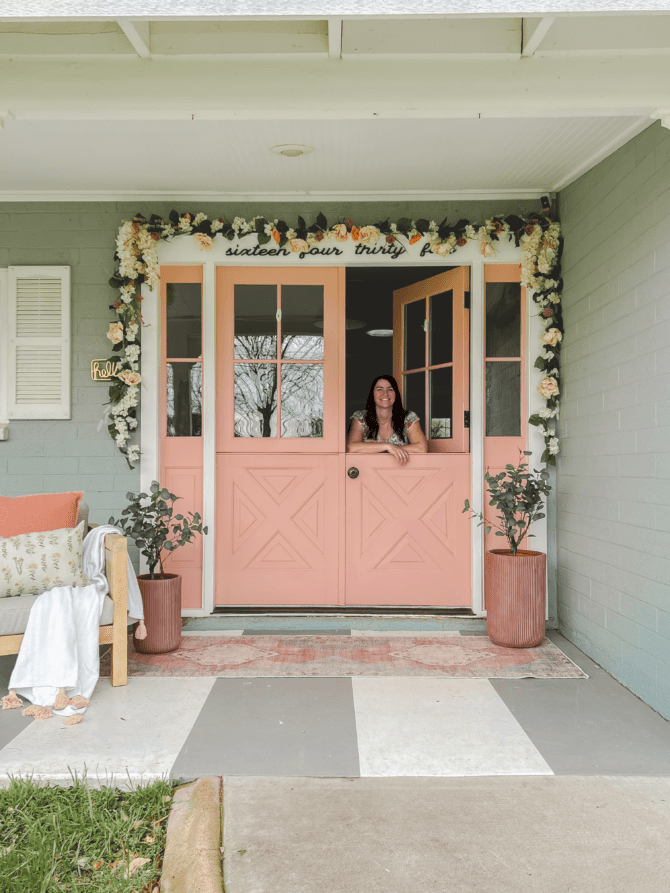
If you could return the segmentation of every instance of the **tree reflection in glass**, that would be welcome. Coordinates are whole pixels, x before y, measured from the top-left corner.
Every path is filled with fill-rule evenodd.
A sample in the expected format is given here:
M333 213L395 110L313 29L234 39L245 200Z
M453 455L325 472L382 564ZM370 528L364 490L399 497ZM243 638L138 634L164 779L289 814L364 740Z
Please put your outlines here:
M235 365L234 395L235 415L234 433L236 437L276 437L277 393L277 364L263 363L245 364L239 363Z

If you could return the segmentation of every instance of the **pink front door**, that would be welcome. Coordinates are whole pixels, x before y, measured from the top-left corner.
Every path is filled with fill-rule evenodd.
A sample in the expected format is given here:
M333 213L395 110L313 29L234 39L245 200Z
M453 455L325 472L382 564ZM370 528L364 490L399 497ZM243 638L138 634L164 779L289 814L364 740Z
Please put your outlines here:
M425 352L418 367L425 388L421 405L406 405L420 414L429 434L432 454L412 456L409 466L401 469L389 454L346 455L344 269L219 268L217 274L217 492L216 605L379 605L466 606L470 604L470 523L460 510L470 494L470 465L464 409L468 406L466 269L427 279L399 297L407 304L423 298L426 304ZM400 344L417 311L415 307L401 322ZM417 373L417 366L402 365L397 377Z
M470 604L470 524L462 512L464 500L470 496L470 458L468 454L447 456L439 454L413 455L407 466L401 468L388 454L347 455L346 512L346 603L363 605L462 606ZM359 472L354 478L349 475L352 468Z

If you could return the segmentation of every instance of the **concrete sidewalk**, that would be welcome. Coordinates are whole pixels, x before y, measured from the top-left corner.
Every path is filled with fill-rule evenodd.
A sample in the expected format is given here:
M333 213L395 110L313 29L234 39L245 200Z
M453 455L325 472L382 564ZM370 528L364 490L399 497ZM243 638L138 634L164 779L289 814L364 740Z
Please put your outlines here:
M556 776L439 778L279 778L227 776L223 780L225 893L443 893L656 893L669 887L670 865L670 777Z

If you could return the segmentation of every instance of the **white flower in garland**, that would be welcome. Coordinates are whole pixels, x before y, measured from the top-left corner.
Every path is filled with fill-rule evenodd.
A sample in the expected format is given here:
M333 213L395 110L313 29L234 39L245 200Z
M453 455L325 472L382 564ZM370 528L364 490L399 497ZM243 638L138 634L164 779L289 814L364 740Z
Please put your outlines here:
M201 212L195 216L193 222L193 226L196 227L198 226L207 219L207 215Z
M549 453L553 456L557 455L559 451L559 443L558 438L554 437L550 439L548 446Z

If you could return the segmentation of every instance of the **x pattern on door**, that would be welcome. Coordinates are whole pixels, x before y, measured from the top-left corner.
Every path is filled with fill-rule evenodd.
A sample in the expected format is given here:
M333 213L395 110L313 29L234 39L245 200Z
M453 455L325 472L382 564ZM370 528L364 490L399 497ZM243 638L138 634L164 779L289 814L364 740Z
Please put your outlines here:
M468 494L469 462L467 456L451 456L447 465L443 457L435 455L413 457L408 467L400 468L391 465L388 456L382 455L348 457L346 465L361 467L360 477L347 483L347 604L363 603L401 605L462 605L469 594L469 561L463 562L463 555L469 556L469 527L461 523L460 507Z
M283 456L279 464L274 457L239 455L221 455L219 459L219 523L225 530L222 540L227 546L219 584L225 591L225 603L248 603L250 595L261 604L337 604L337 577L332 572L337 563L337 515L327 509L338 499L335 491L337 458L333 456Z

